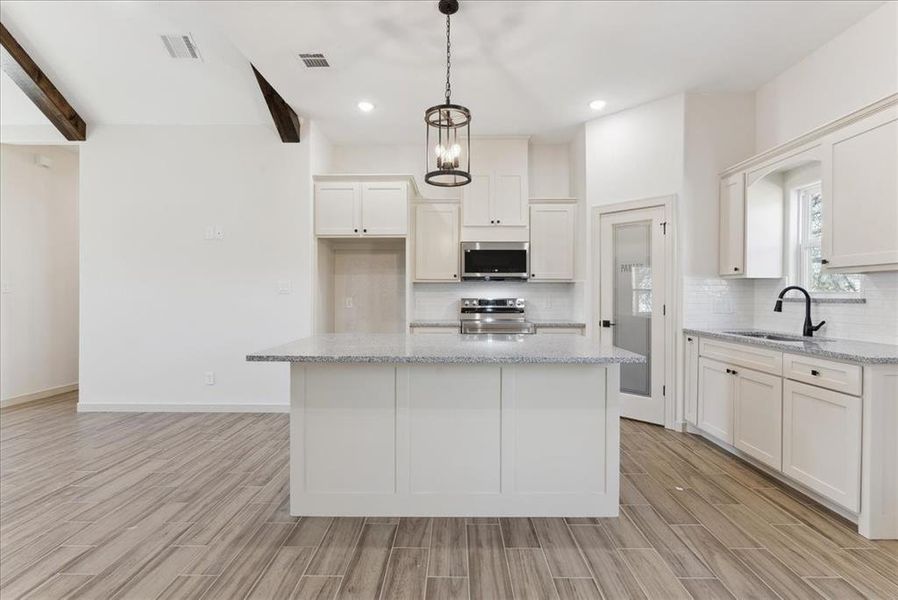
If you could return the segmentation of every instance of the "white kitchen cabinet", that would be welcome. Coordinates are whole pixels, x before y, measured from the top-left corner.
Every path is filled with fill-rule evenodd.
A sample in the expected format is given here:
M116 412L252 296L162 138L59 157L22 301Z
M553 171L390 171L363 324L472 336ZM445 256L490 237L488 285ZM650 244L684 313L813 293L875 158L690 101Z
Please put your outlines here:
M358 182L320 182L315 184L315 227L316 235L323 236L354 236L359 234L360 226L360 217L358 208L360 204L361 189Z
M315 183L315 234L320 237L397 237L406 236L408 229L408 188L406 182L382 182L320 181Z
M585 335L585 327L547 327L536 324L536 334L540 334L545 335L545 334L566 335Z
M722 179L720 185L719 212L719 275L744 275L745 213L745 172L739 172Z
M455 204L417 204L415 211L415 281L458 281L460 244L459 239L459 206Z
M856 397L785 379L783 386L784 405L783 416L783 473L849 510L857 512L860 506L861 426L861 399Z
M729 365L710 359L699 357L698 386L698 427L720 440L732 445L734 440L735 378L731 373L732 369Z
M893 106L830 133L823 139L822 158L823 216L822 257L828 267L857 272L898 269L898 156L898 107Z
M735 403L734 446L752 457L777 470L782 469L782 381L780 377L743 368L731 368L735 375Z
M461 188L461 240L482 242L489 241L528 241L529 215L528 142L526 138L505 138L486 138L472 139L471 147L473 171L471 183Z
M698 384L699 344L698 337L690 334L684 335L684 370L685 417L687 421L693 425L697 425L698 419Z
M574 275L575 229L576 205L568 204L531 204L530 209L530 281L573 281Z
M367 182L361 184L361 221L363 234L381 236L401 236L406 235L408 228L408 199L407 184L403 182Z
M464 227L526 227L528 199L524 190L524 176L517 174L492 173L472 175L472 182L462 189L462 204Z

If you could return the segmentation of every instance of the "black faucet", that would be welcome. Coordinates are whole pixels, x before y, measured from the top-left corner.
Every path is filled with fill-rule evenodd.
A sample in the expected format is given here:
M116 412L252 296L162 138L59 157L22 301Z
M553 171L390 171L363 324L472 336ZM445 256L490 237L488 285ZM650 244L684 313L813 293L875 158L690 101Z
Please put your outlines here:
M805 298L805 318L803 326L803 336L812 337L814 332L820 329L826 323L825 319L816 325L812 325L811 316L811 298L808 292L803 287L792 285L785 288L780 292L773 310L776 312L782 312L782 304L784 295L791 290L797 290L804 294Z

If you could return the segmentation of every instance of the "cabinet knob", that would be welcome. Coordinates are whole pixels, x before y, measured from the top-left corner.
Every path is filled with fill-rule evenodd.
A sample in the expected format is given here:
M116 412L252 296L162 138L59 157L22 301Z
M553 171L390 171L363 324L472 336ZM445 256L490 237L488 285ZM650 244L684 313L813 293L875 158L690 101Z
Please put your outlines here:
M353 230L355 231L353 232L358 233L359 230L357 228Z
M496 222L497 224L501 223L501 221L497 219Z
M367 229L363 229L363 233L367 233Z
M453 274L452 278L453 276L453 278L457 278L457 274Z
M531 273L531 278L535 278L537 276L533 273Z
M812 369L810 372L812 376L820 376L820 371L815 369Z
M829 261L826 259L821 259L821 264L829 264Z
M735 267L733 268L734 272L738 272L739 270L739 268L737 267Z
M493 224L496 222L494 220L490 220L490 223Z
M690 342L694 341L693 340L693 338L689 337L687 337L687 341Z

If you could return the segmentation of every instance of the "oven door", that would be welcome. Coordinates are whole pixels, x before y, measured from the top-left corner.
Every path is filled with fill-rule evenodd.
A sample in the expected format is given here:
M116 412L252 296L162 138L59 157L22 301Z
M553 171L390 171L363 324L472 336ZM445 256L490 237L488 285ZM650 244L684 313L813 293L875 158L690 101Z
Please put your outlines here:
M527 280L529 275L529 243L523 242L463 242L461 246L462 254L462 280Z

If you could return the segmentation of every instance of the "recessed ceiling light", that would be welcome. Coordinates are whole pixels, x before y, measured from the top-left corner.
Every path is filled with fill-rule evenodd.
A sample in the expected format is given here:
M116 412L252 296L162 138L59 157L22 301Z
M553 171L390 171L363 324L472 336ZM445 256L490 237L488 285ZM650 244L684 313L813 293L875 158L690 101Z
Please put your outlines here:
M605 108L606 102L602 100L594 100L589 103L589 107L594 110L599 111Z
M375 107L373 103L366 101L360 101L357 106L363 112L371 112Z

